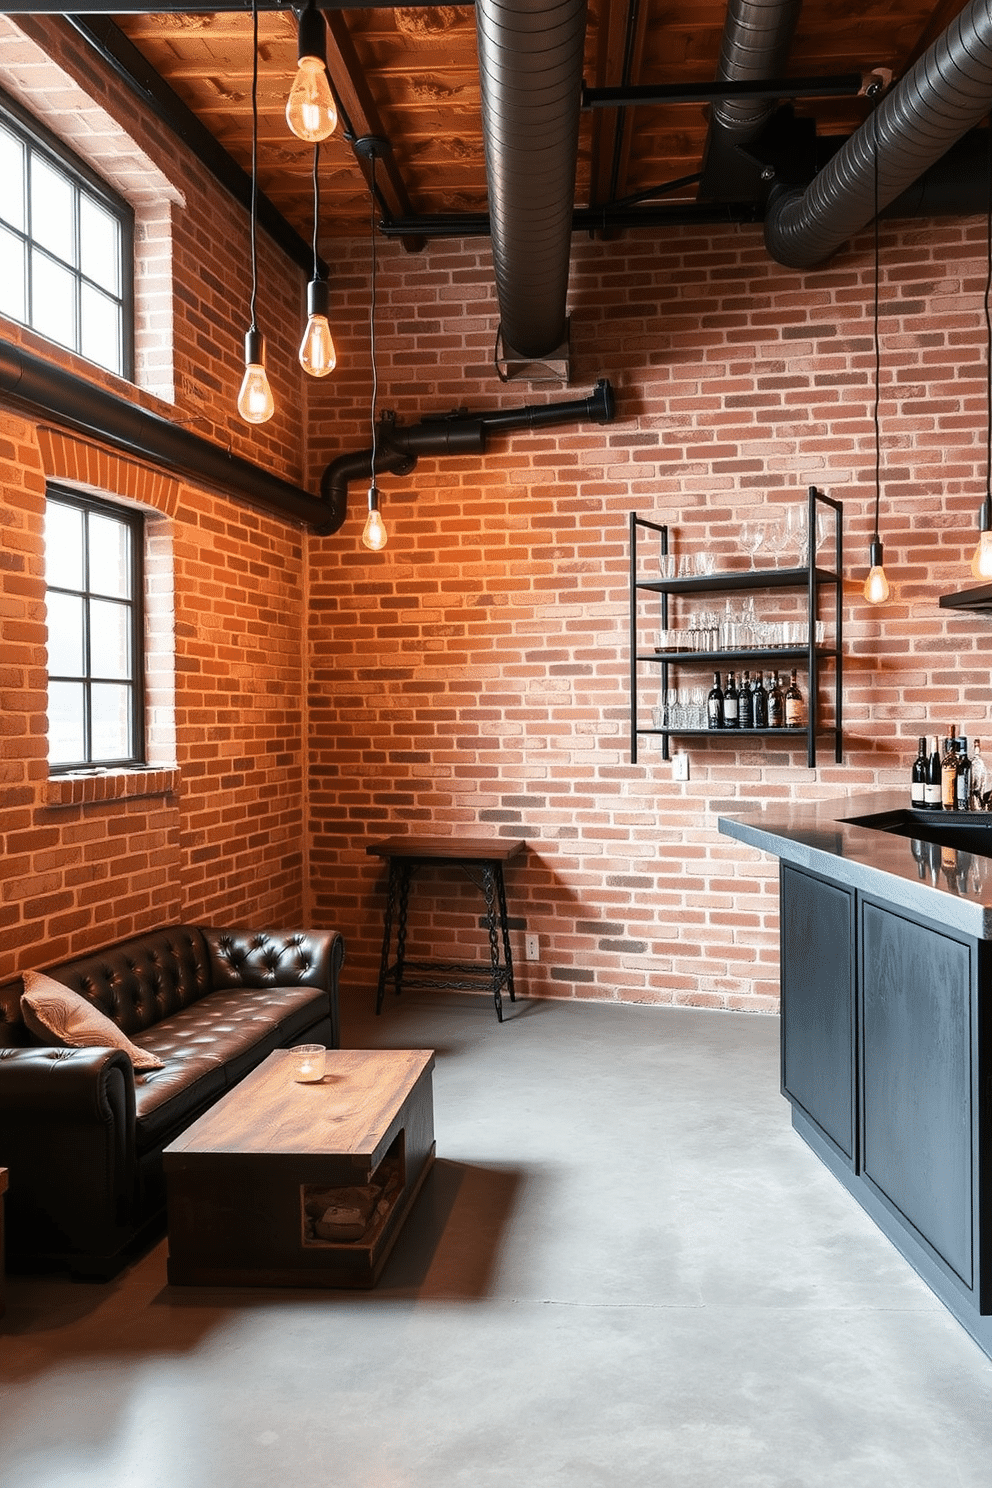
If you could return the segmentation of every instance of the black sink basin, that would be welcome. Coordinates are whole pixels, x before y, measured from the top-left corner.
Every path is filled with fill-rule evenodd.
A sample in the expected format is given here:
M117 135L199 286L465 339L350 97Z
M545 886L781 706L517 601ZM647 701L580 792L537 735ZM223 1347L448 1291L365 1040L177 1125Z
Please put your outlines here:
M934 812L909 807L891 811L845 819L848 823L964 852L992 858L992 813L978 812Z

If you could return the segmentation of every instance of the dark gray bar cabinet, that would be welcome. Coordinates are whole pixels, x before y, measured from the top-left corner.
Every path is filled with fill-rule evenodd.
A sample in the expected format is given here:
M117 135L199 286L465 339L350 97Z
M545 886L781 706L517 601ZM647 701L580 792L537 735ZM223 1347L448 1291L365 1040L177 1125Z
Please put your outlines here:
M846 1187L988 1355L992 1356L992 1027L992 817L914 812L900 796L780 807L720 820L721 832L780 858L781 993L781 1087L792 1108L793 1127Z

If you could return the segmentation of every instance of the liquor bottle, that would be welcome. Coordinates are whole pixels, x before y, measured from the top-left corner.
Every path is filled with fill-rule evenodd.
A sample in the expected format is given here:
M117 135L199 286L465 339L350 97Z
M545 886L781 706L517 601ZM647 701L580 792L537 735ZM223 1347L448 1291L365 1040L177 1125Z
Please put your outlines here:
M790 684L785 694L785 719L786 727L795 728L806 728L806 719L803 695L797 684L797 669L792 669Z
M724 693L724 728L739 728L739 695L735 680L735 674L732 670L728 674L726 687Z
M980 740L976 739L973 746L971 776L971 788L970 809L978 811L986 811L986 795L989 789L989 779L988 770L981 753Z
M925 792L927 761L927 741L925 737L918 737L918 753L911 770L911 803L913 807L923 808L925 804Z
M962 736L957 739L956 777L955 782L954 809L958 811L968 811L971 793L972 762L967 753L967 738Z
M724 695L720 686L720 672L714 672L713 686L708 694L707 703L707 728L712 729L721 729L724 725Z
M749 670L745 670L738 696L738 712L739 728L744 729L750 729L754 727L753 708L753 697L750 674Z
M950 736L944 739L944 748L941 758L941 800L942 810L953 811L955 806L956 774L957 770L956 737Z
M763 684L763 675L760 670L756 675L752 690L753 724L754 729L763 729L768 727L768 696Z
M768 691L768 726L772 728L784 728L784 699L780 684L779 675L777 671L773 675L772 685Z
M928 758L924 800L926 808L941 811L941 760L936 735L930 738L930 753Z

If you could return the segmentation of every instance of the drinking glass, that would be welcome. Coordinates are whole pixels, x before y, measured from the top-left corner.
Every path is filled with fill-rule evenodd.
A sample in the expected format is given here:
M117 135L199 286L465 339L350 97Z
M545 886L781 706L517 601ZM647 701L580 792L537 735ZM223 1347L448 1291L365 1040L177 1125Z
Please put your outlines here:
M750 556L750 569L757 569L757 554L765 539L765 527L763 523L757 522L748 522L743 525L741 532L741 540L744 547Z

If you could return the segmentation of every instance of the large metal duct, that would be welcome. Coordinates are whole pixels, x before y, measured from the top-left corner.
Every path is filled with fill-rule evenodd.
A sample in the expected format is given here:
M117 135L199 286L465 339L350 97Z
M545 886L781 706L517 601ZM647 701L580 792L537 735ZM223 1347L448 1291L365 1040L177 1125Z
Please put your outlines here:
M875 132L878 144L878 203L880 211L899 196L987 114L992 103L992 0L973 0L875 110L875 115L852 136L803 192L800 188L772 188L765 220L765 244L772 258L786 266L802 269L817 266L873 219L875 208Z
M790 49L802 7L802 0L729 0L717 73L717 82L757 82L786 75ZM699 189L700 198L748 199L760 192L760 168L754 160L741 153L741 147L753 140L776 109L776 101L765 98L726 98L712 104L702 177Z
M540 359L556 351L566 339L570 244L578 145L586 0L477 0L476 10L483 121L493 255L504 352L522 359Z

